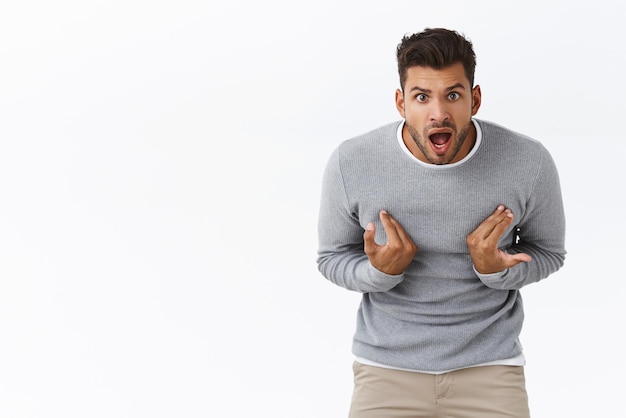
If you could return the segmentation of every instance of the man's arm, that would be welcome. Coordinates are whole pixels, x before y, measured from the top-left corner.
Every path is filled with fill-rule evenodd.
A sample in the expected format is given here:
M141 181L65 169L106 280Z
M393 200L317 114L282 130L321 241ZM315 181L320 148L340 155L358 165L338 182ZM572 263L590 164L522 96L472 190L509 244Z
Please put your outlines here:
M518 226L520 230L519 240L510 247L503 250L497 248L498 241L506 229L514 221L514 215L502 205L467 237L467 243L477 275L487 286L498 289L518 289L527 284L535 282L547 277L558 270L563 266L566 253L564 246L565 236L565 219L558 173L552 158L546 151L542 165L535 181L533 191L527 203L526 213Z
M335 151L331 157L324 173L318 228L319 245L317 262L320 272L332 282L347 289L363 293L387 291L399 284L403 279L405 270L411 262L417 251L417 247L401 225L389 214L384 210L380 212L380 219L388 239L387 243L380 245L375 242L375 225L370 221L364 230L349 204L344 185L339 163L339 152Z

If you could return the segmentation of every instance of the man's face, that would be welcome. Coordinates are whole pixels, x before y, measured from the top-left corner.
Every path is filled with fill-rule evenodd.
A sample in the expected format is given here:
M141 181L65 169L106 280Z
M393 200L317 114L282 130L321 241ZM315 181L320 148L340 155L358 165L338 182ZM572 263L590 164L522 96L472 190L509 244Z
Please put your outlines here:
M480 86L471 88L461 62L442 69L435 69L428 67L415 66L408 68L404 91L396 90L396 105L405 122L403 133L404 142L412 153L422 161L433 164L449 164L459 161L467 155L474 145L476 133L470 118L476 114L480 106L481 97Z

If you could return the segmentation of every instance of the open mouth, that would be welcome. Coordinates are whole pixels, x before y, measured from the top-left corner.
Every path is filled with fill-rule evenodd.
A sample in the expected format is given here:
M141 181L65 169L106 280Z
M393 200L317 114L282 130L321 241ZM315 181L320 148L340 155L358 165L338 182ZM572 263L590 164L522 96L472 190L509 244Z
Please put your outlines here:
M447 149L450 141L451 135L450 133L436 133L429 136L429 139L436 153L444 153Z

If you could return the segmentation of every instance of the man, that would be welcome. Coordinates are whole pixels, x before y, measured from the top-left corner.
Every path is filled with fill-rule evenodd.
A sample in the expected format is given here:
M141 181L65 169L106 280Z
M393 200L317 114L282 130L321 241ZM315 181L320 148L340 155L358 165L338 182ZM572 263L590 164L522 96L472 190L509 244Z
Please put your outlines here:
M548 151L537 141L492 123L474 118L481 104L481 88L474 84L475 56L471 42L456 32L444 29L429 29L403 38L396 51L401 88L396 91L395 102L402 119L342 143L331 155L324 174L320 209L318 265L321 273L333 283L362 294L353 343L354 365L354 388L350 414L351 418L432 417L529 417L523 367L525 360L519 340L523 319L521 287L547 277L563 266L566 252L564 248L565 222L557 169Z

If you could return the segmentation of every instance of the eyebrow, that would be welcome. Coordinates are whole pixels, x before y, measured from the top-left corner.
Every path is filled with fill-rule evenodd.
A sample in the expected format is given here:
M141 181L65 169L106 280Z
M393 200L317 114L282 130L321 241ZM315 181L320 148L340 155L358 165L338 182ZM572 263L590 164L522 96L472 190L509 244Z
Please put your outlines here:
M457 83L447 88L446 91L450 91L456 89L465 89L464 85L460 83ZM424 93L432 93L432 90L419 87L420 86L416 86L412 88L411 87L410 92L417 90Z

